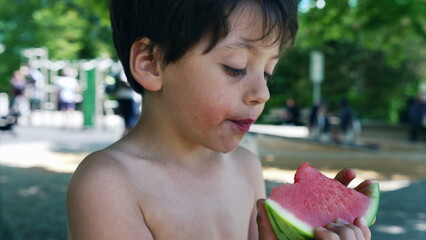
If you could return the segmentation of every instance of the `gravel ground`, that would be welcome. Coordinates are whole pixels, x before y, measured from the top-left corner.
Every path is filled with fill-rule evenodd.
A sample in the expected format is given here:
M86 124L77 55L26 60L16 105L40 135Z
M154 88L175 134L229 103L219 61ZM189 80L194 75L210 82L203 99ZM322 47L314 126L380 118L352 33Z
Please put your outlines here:
M2 166L0 175L2 200L1 204L5 235L3 239L27 240L31 239L38 240L47 240L66 239L66 223L65 196L67 185L71 176L71 173L60 173L48 171L43 168L36 167L32 168L23 168Z

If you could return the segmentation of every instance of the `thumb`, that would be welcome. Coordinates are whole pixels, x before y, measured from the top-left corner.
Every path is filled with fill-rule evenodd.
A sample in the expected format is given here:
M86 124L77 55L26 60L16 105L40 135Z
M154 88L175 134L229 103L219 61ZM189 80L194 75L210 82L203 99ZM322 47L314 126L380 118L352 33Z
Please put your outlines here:
M277 239L271 226L266 211L264 204L265 199L259 199L256 204L257 206L257 210L258 212L256 220L257 221L259 236L259 240L277 240Z

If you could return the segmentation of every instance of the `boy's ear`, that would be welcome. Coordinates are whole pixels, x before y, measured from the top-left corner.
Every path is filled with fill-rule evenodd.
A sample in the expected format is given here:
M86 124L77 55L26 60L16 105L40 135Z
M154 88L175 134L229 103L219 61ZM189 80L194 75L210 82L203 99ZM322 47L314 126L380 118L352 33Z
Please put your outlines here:
M133 76L136 81L145 89L149 91L159 91L162 87L162 82L160 76L160 62L156 53L151 53L149 47L150 40L147 38L142 38L142 39L135 41L132 46L130 52L130 69Z

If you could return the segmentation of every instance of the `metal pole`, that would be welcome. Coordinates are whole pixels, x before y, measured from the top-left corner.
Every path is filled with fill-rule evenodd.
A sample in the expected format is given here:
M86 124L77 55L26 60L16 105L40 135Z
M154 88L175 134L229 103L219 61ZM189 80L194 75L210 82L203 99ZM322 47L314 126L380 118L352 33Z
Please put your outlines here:
M92 68L92 69L85 70L85 77L84 77L86 87L83 93L83 102L82 104L84 117L83 120L83 124L84 128L93 128L95 124L96 110L96 68Z
M314 82L313 85L313 104L315 104L319 102L321 98L321 83L319 82Z
M324 56L322 52L318 51L311 51L310 56L310 78L313 84L313 104L315 104L320 101L321 97L321 84L324 79Z

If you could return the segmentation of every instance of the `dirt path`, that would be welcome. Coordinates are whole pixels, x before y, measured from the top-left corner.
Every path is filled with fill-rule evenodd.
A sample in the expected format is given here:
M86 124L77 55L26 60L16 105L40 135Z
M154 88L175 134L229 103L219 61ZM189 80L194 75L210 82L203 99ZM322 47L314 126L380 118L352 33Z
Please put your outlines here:
M334 173L346 167L350 167L356 169L360 177L383 181L392 180L407 180L414 181L426 178L426 147L405 145L399 146L389 143L382 143L378 151L357 150L327 145L315 144L311 142L296 141L282 138L273 137L258 135L256 139L258 146L258 153L261 159L266 172L271 169L282 170L289 170L293 172L302 162L309 162L315 167L326 172Z

